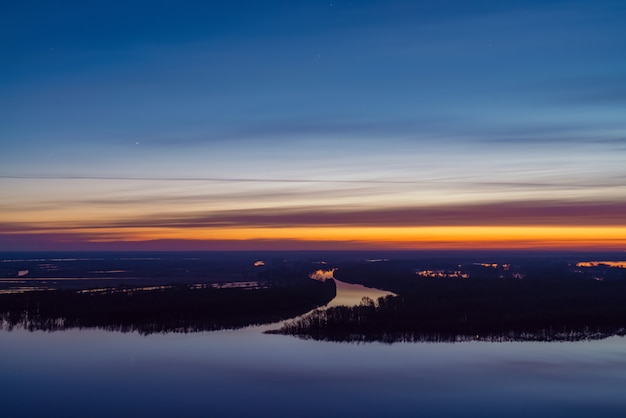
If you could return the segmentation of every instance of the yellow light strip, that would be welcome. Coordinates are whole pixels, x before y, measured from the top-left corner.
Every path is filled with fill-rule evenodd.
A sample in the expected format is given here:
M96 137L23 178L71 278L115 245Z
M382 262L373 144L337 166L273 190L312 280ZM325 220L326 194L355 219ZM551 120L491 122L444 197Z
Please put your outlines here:
M595 226L533 226L529 227L511 226L461 226L456 227L365 227L271 228L217 228L192 230L186 229L170 229L136 228L109 230L96 229L92 230L87 229L80 231L88 236L92 233L96 241L111 241L115 240L136 241L163 239L196 240L285 240L349 242L356 241L384 247L403 248L422 248L429 247L444 248L493 247L520 248L537 247L626 248L626 226L601 227Z

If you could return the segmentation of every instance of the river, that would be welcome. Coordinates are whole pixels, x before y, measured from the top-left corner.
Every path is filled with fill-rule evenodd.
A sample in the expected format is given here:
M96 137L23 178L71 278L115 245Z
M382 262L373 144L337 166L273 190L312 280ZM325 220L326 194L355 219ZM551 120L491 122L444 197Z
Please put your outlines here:
M173 417L383 417L448 417L480 416L485 417L626 417L626 340L617 336L600 341L557 343L499 343L471 342L452 344L416 343L383 343L352 344L311 341L287 336L262 334L265 326L203 333L142 335L89 329L56 332L0 331L0 399L3 417L61 416L66 417ZM364 295L375 299L380 291L337 281L338 296L330 305L359 302Z

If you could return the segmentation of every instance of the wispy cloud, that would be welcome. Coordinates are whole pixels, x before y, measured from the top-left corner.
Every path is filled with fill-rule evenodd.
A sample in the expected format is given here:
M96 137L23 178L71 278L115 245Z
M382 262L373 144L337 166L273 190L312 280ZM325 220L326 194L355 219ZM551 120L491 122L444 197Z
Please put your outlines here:
M184 228L223 226L250 227L291 227L324 225L343 226L434 226L457 225L621 225L626 223L626 202L545 202L527 201L470 205L458 205L427 207L412 207L372 209L366 207L349 209L333 207L308 210L300 208L239 210L187 216L157 216L143 220L128 220L114 226L154 226Z
M402 184L453 185L497 186L518 187L560 188L564 187L573 188L604 187L611 186L611 182L582 182L577 181L565 182L488 181L478 181L463 179L429 179L425 180L417 179L344 179L338 178L334 179L322 178L260 178L216 177L180 177L170 176L166 177L150 176L102 176L80 175L0 175L0 179L19 180L88 180L166 182L199 182L222 183L271 183L304 184L308 183L349 184Z
M101 180L124 181L152 181L165 182L163 181L200 182L237 183L369 183L392 184L415 184L436 183L436 181L410 180L398 180L366 179L362 180L356 179L321 179L303 178L299 179L295 178L246 178L224 177L144 177L122 176L99 176L77 175L0 175L0 178L7 179L25 179L48 180Z
M433 120L371 120L347 119L343 120L331 119L321 116L308 119L284 119L265 122L242 122L243 126L232 127L202 134L174 136L162 138L156 137L150 140L150 144L158 146L170 147L194 146L236 141L292 141L296 139L301 140L307 138L319 139L324 138L331 138L335 139L339 137L358 138L363 141L368 139L379 140L381 136L390 137L404 137L421 132L426 128L433 125Z
M626 103L626 77L622 74L609 73L601 75L589 76L569 77L565 79L555 80L550 86L550 90L554 91L557 100L560 104L571 105L588 105L592 106L603 105L613 106Z
M164 239L133 241L113 238L109 235L103 235L101 240L94 240L94 236L86 236L82 234L75 233L73 234L28 234L0 236L0 251L57 251L61 248L65 251L204 251L290 251L306 251L323 249L323 251L346 250L352 250L369 251L379 249L389 249L394 247L357 241L314 241L291 239L274 240L270 239L232 240L204 240Z
M241 228L284 228L326 226L343 227L410 227L433 226L541 226L606 226L626 224L626 201L608 202L518 201L519 202L492 203L473 205L460 205L388 208L373 209L366 207L359 208L321 207L313 209L293 208L271 209L253 209L245 210L183 213L164 213L106 221L78 222L0 223L0 231L7 233L24 233L40 231L59 232L77 231L85 229L96 230L117 230L131 228L171 228L185 230L228 227Z

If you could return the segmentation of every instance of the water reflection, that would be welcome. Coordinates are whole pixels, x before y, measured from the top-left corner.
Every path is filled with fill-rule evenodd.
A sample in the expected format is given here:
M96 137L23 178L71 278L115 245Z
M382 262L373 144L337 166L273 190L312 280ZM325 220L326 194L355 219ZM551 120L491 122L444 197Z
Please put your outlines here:
M382 297L391 296L395 296L394 293L377 289L365 287L365 286L347 283L334 279L336 285L337 293L335 298L324 307L329 308L340 306L355 306L362 302L363 298L370 299L375 301Z
M333 280L336 285L336 297L323 308L330 308L340 306L356 306L364 299L370 299L375 301L382 297L391 296L396 296L391 292L368 287L362 285L343 282L335 278L334 274L337 268L330 269L319 269L313 272L309 276L310 278L319 281Z
M394 343L338 344L262 333L268 326L241 329L183 334L173 333L143 335L82 328L64 328L65 332L0 331L0 399L3 415L27 417L48 416L81 417L141 416L162 417L180 416L257 417L411 417L417 416L448 417L480 416L485 418L518 417L551 418L555 416L624 418L626 409L623 389L626 385L626 341L618 336L597 341L598 333L579 334L589 341L548 344L534 342L516 343L495 335L485 334L460 336L441 334L405 335ZM366 297L375 301L381 291L335 280L338 295L321 312L357 305ZM397 341L460 342L464 344L410 344ZM576 334L563 333L562 341L576 340ZM241 289L220 289L229 292L252 293ZM527 333L523 337L531 341L537 334ZM144 292L146 296L157 295L159 291ZM372 305L366 300L364 307L371 310Z
M41 416L89 417L133 416L306 417L412 417L419 416L458 417L476 416L485 417L623 417L626 406L623 390L626 385L625 341L621 338L581 343L553 344L529 343L405 344L333 344L241 331L223 331L193 334L159 334L147 336L90 330L74 330L61 333L0 332L2 381L0 385L3 415L28 417Z

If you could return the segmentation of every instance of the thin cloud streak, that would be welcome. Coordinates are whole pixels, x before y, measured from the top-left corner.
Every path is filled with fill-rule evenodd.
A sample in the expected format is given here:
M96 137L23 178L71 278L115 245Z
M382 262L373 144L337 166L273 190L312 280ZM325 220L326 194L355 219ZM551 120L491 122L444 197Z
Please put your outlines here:
M253 178L215 177L160 177L104 176L56 175L49 176L43 175L0 175L0 179L17 180L92 180L115 181L125 181L192 182L237 183L290 183L294 184L301 183L356 184L431 184L471 185L482 186L540 187L538 188L552 187L559 188L563 187L574 188L604 187L617 186L622 187L624 184L590 183L571 183L565 182L561 183L523 182L472 181L454 180L420 180L366 179L317 179Z
M270 239L236 240L203 240L165 239L134 241L112 240L110 236L99 237L108 240L94 241L92 237L77 234L28 234L0 236L0 250L21 251L30 251L34 249L41 251L58 251L60 247L67 251L170 251L174 250L179 251L300 251L318 250L331 251L337 250L360 251L383 250L390 248L384 245L374 245L370 242L352 241L313 241L289 239L274 240Z
M321 207L314 209L293 208L237 210L233 211L197 212L189 214L166 213L108 221L78 222L44 222L0 223L0 232L15 233L93 230L112 230L138 228L168 228L184 230L207 228L289 228L326 226L343 227L394 227L471 226L603 226L624 225L626 221L626 202L591 202L523 201L485 204L368 209L364 208Z
M51 176L39 175L25 176L0 175L1 179L34 180L95 180L128 181L170 181L199 182L241 183L356 183L393 184L426 184L449 183L445 181L400 180L386 180L366 179L362 180L348 179L292 179L270 178L238 178L204 177L159 177L93 176L83 176L75 175L61 176L55 175Z
M371 209L361 209L321 208L313 210L293 209L261 209L219 212L192 216L154 217L143 220L129 220L119 223L115 223L110 227L171 227L175 228L230 227L289 227L329 225L338 226L415 226L474 225L623 225L626 221L626 202L593 203L539 202L513 202L475 205Z
M260 124L250 124L246 127L223 132L193 137L184 136L160 139L156 138L149 140L152 145L167 147L173 147L207 145L214 145L218 143L231 143L235 141L245 142L250 141L268 140L280 142L286 140L290 141L296 138L358 137L362 140L377 140L382 136L404 137L424 130L424 124L433 123L426 120L422 121L410 120L375 121L365 120L324 120L312 119L310 120L277 120L270 123Z

